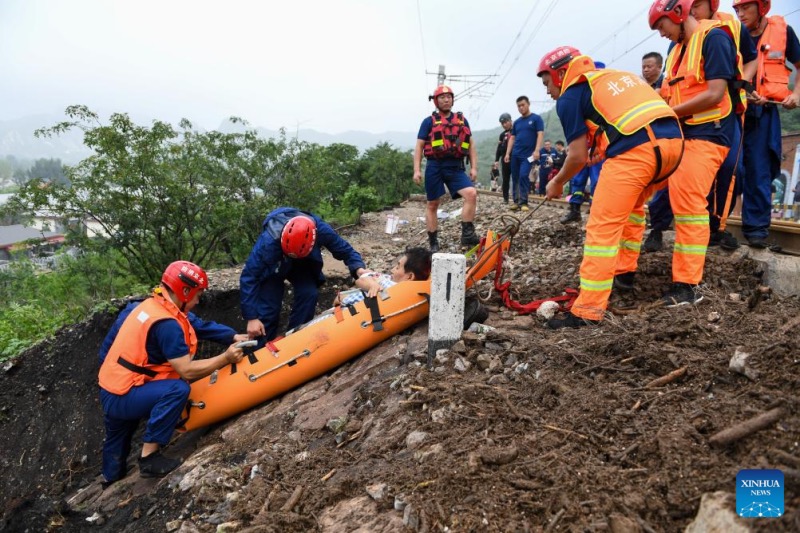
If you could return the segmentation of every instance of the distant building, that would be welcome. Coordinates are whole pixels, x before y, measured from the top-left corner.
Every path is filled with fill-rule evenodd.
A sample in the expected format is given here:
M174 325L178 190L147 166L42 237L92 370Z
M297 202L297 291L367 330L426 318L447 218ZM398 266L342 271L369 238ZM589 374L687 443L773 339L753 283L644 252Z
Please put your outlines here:
M40 244L37 247L37 252L47 251L54 252L64 241L64 235L60 233L48 231L44 231L32 227L28 227L19 225L0 226L0 261L11 261L14 248L22 248L26 242L35 241Z

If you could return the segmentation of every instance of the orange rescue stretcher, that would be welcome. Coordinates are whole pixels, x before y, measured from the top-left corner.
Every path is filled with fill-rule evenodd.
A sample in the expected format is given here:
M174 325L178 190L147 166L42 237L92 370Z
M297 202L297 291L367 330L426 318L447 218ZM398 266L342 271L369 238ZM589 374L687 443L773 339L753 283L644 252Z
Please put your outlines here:
M365 299L351 306L334 308L334 312L284 337L269 343L264 347L250 354L237 364L227 366L191 384L191 392L178 429L185 432L218 422L276 397L327 372L420 321L429 314L430 280L402 282L383 291L375 298ZM466 274L466 284L468 288L494 270L496 263L509 246L509 241L490 230L479 248L478 259Z

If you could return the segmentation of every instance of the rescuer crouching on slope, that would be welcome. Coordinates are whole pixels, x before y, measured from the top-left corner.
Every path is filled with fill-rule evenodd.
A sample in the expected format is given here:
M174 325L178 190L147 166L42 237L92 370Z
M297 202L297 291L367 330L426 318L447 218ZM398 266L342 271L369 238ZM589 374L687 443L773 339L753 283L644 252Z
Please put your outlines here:
M461 112L453 113L454 93L450 87L443 85L436 88L432 97L436 108L432 115L423 120L418 133L414 156L414 182L419 185L422 181L421 164L423 154L427 161L425 176L425 185L427 201L426 221L431 253L439 252L438 231L438 214L439 199L445 192L446 186L453 198L463 197L461 245L476 246L480 241L475 232L473 221L475 216L477 201L477 193L474 184L477 178L477 154L475 146L471 141L471 133L468 121L464 118ZM469 157L470 173L469 178L464 171L464 157Z
M180 465L180 461L163 456L159 449L168 443L177 425L190 393L189 382L209 375L214 371L241 360L244 352L233 343L248 340L248 334L237 334L232 328L213 322L202 320L190 312L199 303L201 295L208 286L206 274L199 266L187 261L177 261L170 264L163 273L160 287L155 289L152 296L140 302L132 302L121 312L105 339L99 353L101 367L99 372L100 398L104 413L105 435L102 457L102 472L106 485L125 477L132 438L141 419L147 419L139 467L141 477L162 477ZM194 360L198 339L230 345L223 353L211 358Z
M583 258L580 270L580 294L565 318L553 318L547 324L549 328L579 327L602 319L613 285L623 289L632 288L645 224L644 201L658 188L666 186L666 180L680 163L683 141L677 116L654 90L636 74L608 69L596 69L594 62L575 48L564 45L546 54L539 63L538 73L550 96L557 101L556 109L569 145L568 154L560 171L547 185L546 199L560 198L564 184L589 163L596 163L605 158L594 197L591 216L587 224Z
M288 280L292 285L294 292L293 304L286 330L291 330L311 320L314 316L318 299L318 287L324 283L322 248L326 248L334 258L342 261L356 280L367 270L360 254L328 224L318 216L292 207L280 207L269 213L262 224L262 232L252 249L240 276L240 292L242 316L247 322L247 332L254 339L259 340L259 347L276 338L285 289L283 281Z

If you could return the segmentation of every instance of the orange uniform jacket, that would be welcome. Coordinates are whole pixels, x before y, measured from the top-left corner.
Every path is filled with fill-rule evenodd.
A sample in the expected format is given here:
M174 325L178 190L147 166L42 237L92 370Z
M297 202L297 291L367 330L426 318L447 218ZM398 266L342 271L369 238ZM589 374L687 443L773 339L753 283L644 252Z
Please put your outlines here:
M149 363L146 345L149 330L157 322L167 319L176 319L184 332L185 339L192 357L197 351L197 337L185 314L180 311L172 302L159 293L155 293L152 297L145 300L131 312L124 322L107 355L100 369L99 376L99 385L107 391L119 395L125 395L132 387L142 385L152 380L169 379L181 379L170 364L153 365Z

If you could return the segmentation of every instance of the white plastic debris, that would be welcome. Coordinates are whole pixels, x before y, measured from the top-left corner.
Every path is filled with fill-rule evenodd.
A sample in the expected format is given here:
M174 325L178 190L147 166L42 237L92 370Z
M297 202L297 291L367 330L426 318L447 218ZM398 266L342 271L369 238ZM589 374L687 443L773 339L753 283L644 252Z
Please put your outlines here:
M542 303L536 312L537 316L547 320L551 319L559 310L559 303L552 301L547 301Z
M736 347L734 354L729 362L729 369L732 371L745 376L752 381L758 378L758 372L748 365L747 361L751 354L743 351L743 347Z

